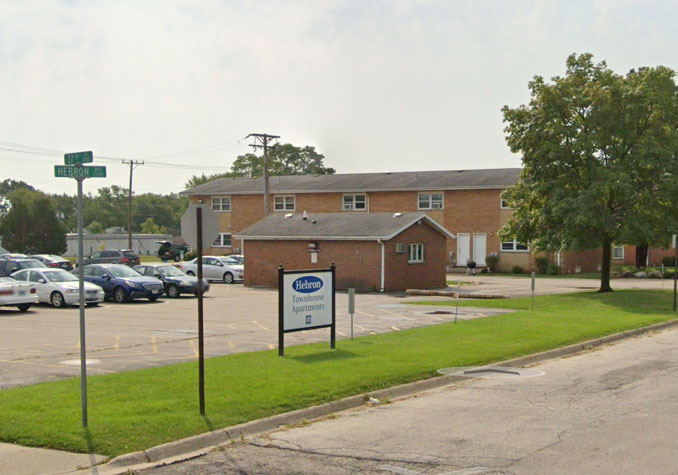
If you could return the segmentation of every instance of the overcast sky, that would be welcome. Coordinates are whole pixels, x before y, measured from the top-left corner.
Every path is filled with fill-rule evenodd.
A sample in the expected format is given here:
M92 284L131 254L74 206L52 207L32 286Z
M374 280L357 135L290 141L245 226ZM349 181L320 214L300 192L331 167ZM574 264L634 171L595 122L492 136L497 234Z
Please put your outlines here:
M53 165L63 163L63 152L94 150L96 164L107 165L108 178L85 180L85 191L111 185L128 186L129 170L119 159L146 160L134 173L134 192L178 193L192 174L226 171L237 156L251 150L243 138L252 131L280 135L282 142L314 146L338 173L517 167L521 158L510 153L505 143L500 108L528 102L527 82L535 75L563 75L568 54L590 52L620 74L640 66L664 65L678 70L678 10L675 1L510 1L414 0L410 1L328 0L269 1L135 0L96 1L0 0L0 178L21 179L44 191L74 194L77 187L73 179L54 178Z

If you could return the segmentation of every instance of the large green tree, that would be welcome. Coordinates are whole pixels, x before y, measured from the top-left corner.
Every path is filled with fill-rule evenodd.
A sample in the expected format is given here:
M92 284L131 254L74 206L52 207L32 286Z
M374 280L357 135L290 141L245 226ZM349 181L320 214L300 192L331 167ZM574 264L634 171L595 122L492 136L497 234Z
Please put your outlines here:
M24 188L30 190L35 190L35 188L22 181L19 181L11 179L4 179L0 184L0 217L5 216L9 210L10 206L10 202L7 198L10 193L19 189Z
M591 54L568 56L565 76L552 78L549 83L538 75L529 83L530 103L514 108L502 108L506 125L507 142L511 150L522 155L523 171L517 184L504 193L514 210L513 217L501 232L504 237L513 236L522 241L529 241L534 248L544 250L571 250L602 249L601 292L611 291L610 282L611 247L615 244L644 244L665 246L678 218L678 95L673 70L665 67L643 68L619 75L610 70L604 61L595 65Z
M294 175L335 174L335 169L324 166L324 155L320 154L311 146L299 147L289 144L277 144L271 147L268 152L268 162L269 174L273 176ZM263 166L264 156L251 153L247 153L236 158L229 173L220 173L209 175L193 175L186 184L186 188L191 188L215 179L226 177L258 177L263 176Z
M57 218L55 203L51 197L39 191L33 191L27 188L21 188L6 196L12 205L4 218L0 227L0 232L3 236L3 246L11 251L32 254L40 253L61 254L66 251L66 226Z

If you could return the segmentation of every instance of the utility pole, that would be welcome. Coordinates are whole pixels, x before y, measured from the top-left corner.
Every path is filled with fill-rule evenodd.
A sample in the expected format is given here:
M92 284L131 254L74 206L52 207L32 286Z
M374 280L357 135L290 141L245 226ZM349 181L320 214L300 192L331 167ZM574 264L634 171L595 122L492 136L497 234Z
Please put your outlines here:
M264 206L265 216L269 216L269 186L268 163L268 147L271 140L280 138L280 136L256 133L251 133L245 138L254 137L254 143L249 145L255 149L259 148L263 148L264 152L263 174L264 182Z
M124 160L123 158L122 163L125 164L129 164L130 168L129 189L128 212L128 248L132 250L132 193L133 171L136 166L145 164L143 161L133 160Z

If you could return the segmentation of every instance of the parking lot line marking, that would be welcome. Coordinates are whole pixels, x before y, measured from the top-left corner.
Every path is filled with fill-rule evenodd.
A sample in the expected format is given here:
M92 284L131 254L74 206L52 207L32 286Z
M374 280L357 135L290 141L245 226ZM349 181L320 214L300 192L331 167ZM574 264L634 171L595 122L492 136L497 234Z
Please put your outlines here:
M379 309L383 312L388 313L394 315L403 319L410 320L414 320L414 318L407 316L394 312L384 309Z
M397 327L393 326L391 326L392 329L396 331L400 331L401 330Z
M235 326L231 324L227 324L228 328L232 330L236 330Z
M194 342L192 339L187 341L189 342L189 343L196 358L197 357L199 356L199 353L195 346Z
M254 324L265 331L271 331L268 328L260 324L256 321L253 320L252 323Z
M115 337L116 341L114 345L114 350L117 351L119 350L120 345L120 341L121 337L119 336L117 336Z
M227 340L226 341L226 342L230 349L234 350L235 348L235 346L231 341Z
M429 318L439 321L445 321L444 319L434 316L430 315L428 315Z
M357 310L356 308L356 313L360 313L367 316L372 317L374 317L374 315L364 312L360 310Z
M152 344L153 353L158 353L157 341L156 336L151 336L151 340Z
M370 331L366 328L361 326L356 324L355 326L359 329L363 331L367 331L365 332Z
M275 346L271 344L270 345L269 343L268 348L271 350L275 349Z
M339 336L344 336L345 338L346 334L338 330L336 330L337 334L341 335Z

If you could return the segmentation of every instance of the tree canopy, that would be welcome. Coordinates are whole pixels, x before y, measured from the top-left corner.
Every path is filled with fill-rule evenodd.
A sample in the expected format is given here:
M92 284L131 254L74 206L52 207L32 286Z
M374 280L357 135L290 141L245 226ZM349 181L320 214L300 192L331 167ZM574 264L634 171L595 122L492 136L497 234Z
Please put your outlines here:
M298 147L288 143L274 145L269 149L268 156L269 174L273 176L317 174L334 174L336 169L325 167L323 162L325 157L316 151L313 146ZM193 175L186 184L186 188L191 188L215 179L226 177L259 177L263 175L263 156L250 153L237 156L231 167L231 171L227 173L220 173L209 175Z
M673 70L662 66L632 70L624 76L612 72L603 61L594 65L592 54L569 55L565 77L556 76L548 82L538 75L529 83L530 103L516 108L502 107L507 142L512 152L522 154L523 168L520 180L503 194L514 210L512 219L501 231L502 236L530 242L534 248L544 250L580 250L602 248L601 291L611 291L609 283L612 244L645 244L666 246L671 233L675 233L678 216L678 95Z

